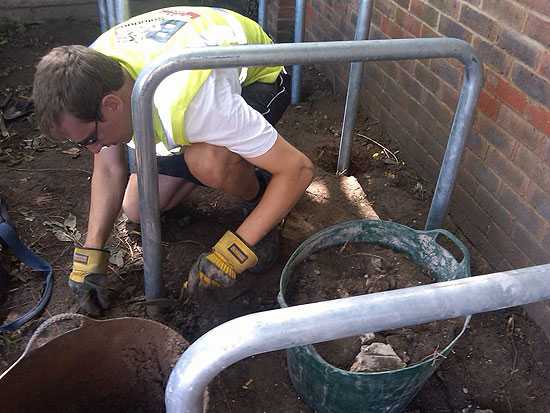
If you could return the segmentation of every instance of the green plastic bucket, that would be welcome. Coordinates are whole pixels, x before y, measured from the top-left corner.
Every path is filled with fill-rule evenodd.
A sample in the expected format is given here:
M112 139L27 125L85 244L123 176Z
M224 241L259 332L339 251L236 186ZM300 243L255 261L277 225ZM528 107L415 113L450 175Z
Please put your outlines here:
M462 330L439 354L424 361L401 369L381 372L351 372L337 368L328 363L320 356L312 345L292 348L287 350L288 371L294 387L308 405L318 413L349 413L402 412L443 360L450 352L455 343L463 334L471 317L466 317ZM282 272L278 300L281 307L288 307L284 297L287 287L297 265L313 253L326 247L338 245L348 242L364 242L390 248L395 251L406 254L411 261L420 266L429 269L437 282L446 281L470 276L469 254L466 248L455 236L444 230L420 231L396 223L376 220L357 220L343 223L324 229L303 242L290 257ZM463 257L460 262L446 249L438 243L437 238L447 238L461 250Z

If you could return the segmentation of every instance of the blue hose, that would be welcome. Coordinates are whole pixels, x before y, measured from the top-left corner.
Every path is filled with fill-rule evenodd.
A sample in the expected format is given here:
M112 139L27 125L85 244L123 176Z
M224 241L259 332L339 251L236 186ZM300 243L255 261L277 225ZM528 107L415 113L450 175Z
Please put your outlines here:
M42 312L50 300L53 290L53 272L50 264L36 255L20 241L10 222L5 205L0 198L0 242L5 246L24 264L34 270L41 272L44 276L44 287L39 301L33 308L18 318L10 322L0 326L0 333L7 332L11 332L16 330L35 317Z

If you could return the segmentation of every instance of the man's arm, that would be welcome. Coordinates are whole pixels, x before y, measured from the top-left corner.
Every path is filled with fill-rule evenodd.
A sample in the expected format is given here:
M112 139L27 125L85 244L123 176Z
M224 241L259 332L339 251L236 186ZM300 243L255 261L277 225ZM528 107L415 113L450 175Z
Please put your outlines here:
M100 152L94 155L94 162L91 186L91 196L88 227L88 231L85 244L85 248L93 248L102 249L111 233L114 223L120 211L127 183L128 175L128 169L123 145L104 147Z
M236 232L247 244L253 246L259 241L277 224L284 218L303 194L313 178L314 169L312 162L301 152L279 135L276 141L269 151L262 155L254 158L247 158L247 161L258 167L266 170L272 174L271 180L259 204L238 228Z

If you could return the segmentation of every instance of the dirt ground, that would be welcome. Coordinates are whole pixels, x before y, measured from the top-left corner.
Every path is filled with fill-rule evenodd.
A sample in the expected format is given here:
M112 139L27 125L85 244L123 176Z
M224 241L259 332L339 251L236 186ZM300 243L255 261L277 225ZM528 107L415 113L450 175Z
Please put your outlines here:
M56 281L53 296L44 314L14 333L0 336L0 371L4 370L19 356L32 333L41 322L53 315L78 310L65 282L70 271L73 243L83 239L86 229L91 164L89 154L72 150L68 145L41 138L34 125L31 115L7 123L9 137L0 137L0 194L8 203L12 219L22 240L53 265ZM545 336L518 308L474 316L466 334L457 344L452 355L430 379L409 407L409 413L472 412L478 407L500 413L526 412L546 413L550 404L550 346ZM233 289L210 294L198 301L184 303L177 300L182 282L195 258L217 240L226 229L237 226L242 216L237 203L209 190L194 192L189 204L163 218L163 274L169 294L170 309L163 321L192 342L216 325L245 314L277 308L276 298L281 268L299 239L284 239L282 256L277 266L262 276L244 275ZM360 115L354 140L354 152L351 169L380 218L422 229L429 206L430 186L402 164L397 145L388 139L375 121ZM293 390L287 376L285 352L274 352L248 358L224 370L211 384L210 412L312 412ZM288 110L277 129L311 157L322 172L335 170L343 105L342 98L332 95L330 86L314 68L305 71L304 102ZM43 53L53 46L64 44L88 44L99 34L96 24L88 21L65 20L29 25L16 25L0 31L0 93L10 88L19 96L29 96L34 64ZM141 254L138 229L121 222L115 228L110 247L112 255L110 270L121 286L121 292L104 318L124 316L146 317L143 293ZM0 262L10 273L9 296L0 306L0 318L4 321L22 312L36 301L41 289L40 279L19 266L4 250L0 255ZM331 205L330 199L318 207L317 221L329 220L342 205ZM472 274L482 274L490 271L470 247L473 254ZM62 331L60 326L49 333L55 335Z

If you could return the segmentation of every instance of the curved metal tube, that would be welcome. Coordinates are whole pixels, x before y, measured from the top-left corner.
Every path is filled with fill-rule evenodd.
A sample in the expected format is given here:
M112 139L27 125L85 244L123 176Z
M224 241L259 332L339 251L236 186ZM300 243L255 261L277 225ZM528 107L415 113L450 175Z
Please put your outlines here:
M475 109L483 83L483 67L478 57L474 54L469 55L465 54L461 60L465 67L464 72L464 78L458 104L454 116L445 152L425 227L426 230L441 228L444 219L447 212L465 144L470 131L475 113Z
M188 348L177 363L169 378L165 395L167 413L202 413L202 397L208 383L225 368L251 355L357 335L452 318L536 302L550 298L550 264L540 266L379 293L298 306L252 314L229 321L209 331Z
M266 0L259 0L258 7L258 23L264 30L264 32L267 28L266 9Z
M449 141L454 143L451 149L448 145L432 208L445 208L438 211L437 218L441 220L445 214L465 140L471 125L475 106L480 91L482 79L481 65L470 45L459 39L437 38L433 39L406 39L323 42L313 42L294 44L254 45L187 49L182 54L152 63L142 71L136 81L132 96L132 112L136 146L142 237L143 243L145 296L149 299L162 298L164 290L160 272L160 226L158 198L157 166L155 156L155 145L153 141L152 106L153 95L159 83L167 76L177 71L184 70L229 67L300 64L352 61L373 61L442 58L455 58L464 63L467 68L463 86ZM432 219L426 228L436 228L441 221Z
M295 5L295 14L294 37L294 43L299 43L303 42L304 36L305 26L304 22L305 18L305 0L296 0ZM298 104L301 99L301 65L293 65L292 69L291 86L291 104Z
M351 134L353 130L356 120L361 84L363 73L363 62L352 62L350 66L350 71L346 99L339 151L339 153L336 173L341 175L346 173L349 167L351 156L352 138ZM370 27L373 3L373 0L363 0L361 3L356 25L355 40L364 40L368 38Z

